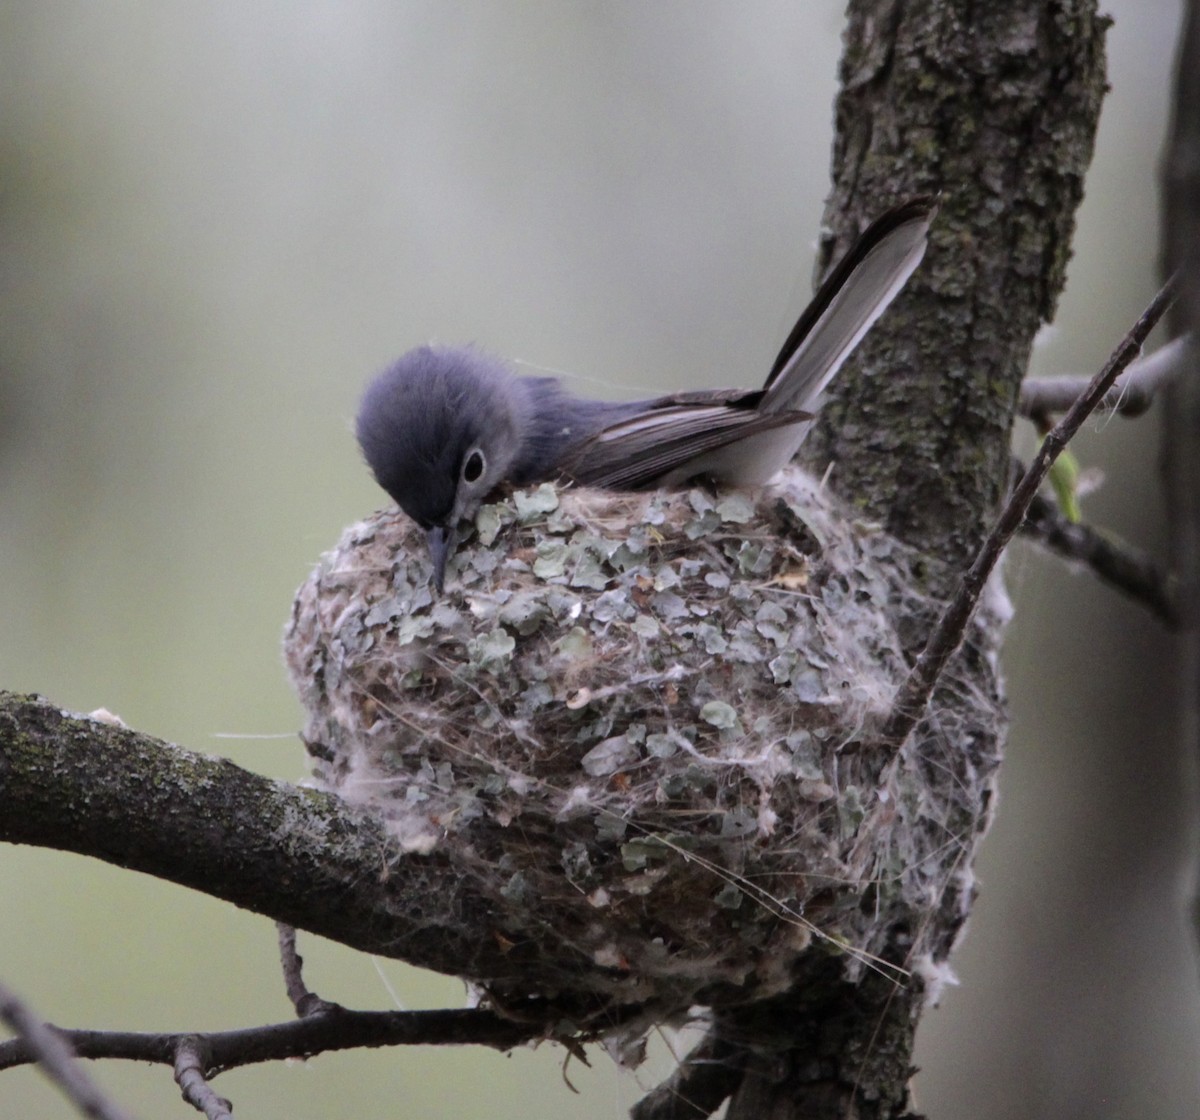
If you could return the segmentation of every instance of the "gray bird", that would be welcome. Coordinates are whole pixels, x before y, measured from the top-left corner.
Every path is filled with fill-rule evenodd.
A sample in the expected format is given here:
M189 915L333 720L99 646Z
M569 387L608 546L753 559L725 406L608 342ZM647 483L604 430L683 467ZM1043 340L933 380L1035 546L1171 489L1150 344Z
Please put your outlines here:
M377 482L426 533L436 586L441 592L455 528L501 487L518 487L549 480L613 490L677 487L702 481L741 487L762 486L791 459L810 428L817 398L922 260L936 203L924 196L898 205L874 221L827 276L786 340L761 389L717 389L667 395L629 403L584 400L568 393L555 378L517 376L506 362L470 347L420 346L401 357L368 385L357 416L356 435Z

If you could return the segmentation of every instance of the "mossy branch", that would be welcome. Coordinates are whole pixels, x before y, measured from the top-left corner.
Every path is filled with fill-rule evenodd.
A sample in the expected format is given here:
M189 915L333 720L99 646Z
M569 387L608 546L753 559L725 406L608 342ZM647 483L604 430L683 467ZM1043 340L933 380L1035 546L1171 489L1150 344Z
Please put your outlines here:
M445 972L487 979L519 977L525 964L521 948L478 936L488 925L487 905L464 888L456 891L435 857L402 852L376 816L351 807L335 796L253 774L224 759L196 753L130 729L63 711L41 697L0 692L0 840L74 852L201 891L246 909L359 949Z

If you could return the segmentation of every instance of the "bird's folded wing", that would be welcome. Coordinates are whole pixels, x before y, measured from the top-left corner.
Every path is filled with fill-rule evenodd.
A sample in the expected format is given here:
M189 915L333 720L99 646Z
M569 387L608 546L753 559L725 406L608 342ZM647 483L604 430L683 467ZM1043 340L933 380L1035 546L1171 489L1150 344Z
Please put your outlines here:
M812 414L800 411L762 413L750 408L738 408L720 404L671 404L664 404L608 426L583 443L561 466L563 476L581 486L634 490L655 486L665 477L685 469L689 461L698 459L710 452L762 432L811 420Z

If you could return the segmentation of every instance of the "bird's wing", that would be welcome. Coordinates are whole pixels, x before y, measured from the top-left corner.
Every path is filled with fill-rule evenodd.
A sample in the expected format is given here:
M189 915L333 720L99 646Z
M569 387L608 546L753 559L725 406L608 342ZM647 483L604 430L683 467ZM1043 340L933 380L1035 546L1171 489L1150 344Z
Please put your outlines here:
M917 197L890 209L873 222L827 276L791 331L768 375L760 408L769 412L809 408L860 341L898 293L924 256L928 230L937 210L936 198Z
M792 457L813 416L807 409L905 283L924 255L929 226L936 212L935 199L915 198L885 213L870 226L834 268L792 330L762 390L712 390L668 396L628 406L556 464L562 476L578 484L618 490L685 483L694 477L707 477L736 485L759 485ZM752 437L794 426L792 438L757 440Z
M664 398L650 404L645 411L607 426L582 444L560 465L563 476L579 485L618 490L635 490L658 485L668 476L704 454L770 430L811 420L811 414L799 411L764 413L750 408L714 403L704 394L689 394L697 403L678 403L680 398Z

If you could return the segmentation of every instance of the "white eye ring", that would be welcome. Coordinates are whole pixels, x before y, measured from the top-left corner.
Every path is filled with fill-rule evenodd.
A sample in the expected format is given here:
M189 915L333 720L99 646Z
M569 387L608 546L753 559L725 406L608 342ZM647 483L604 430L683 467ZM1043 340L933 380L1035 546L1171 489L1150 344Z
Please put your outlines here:
M473 447L464 459L461 471L462 480L469 484L476 483L484 475L486 468L486 459L481 449Z

